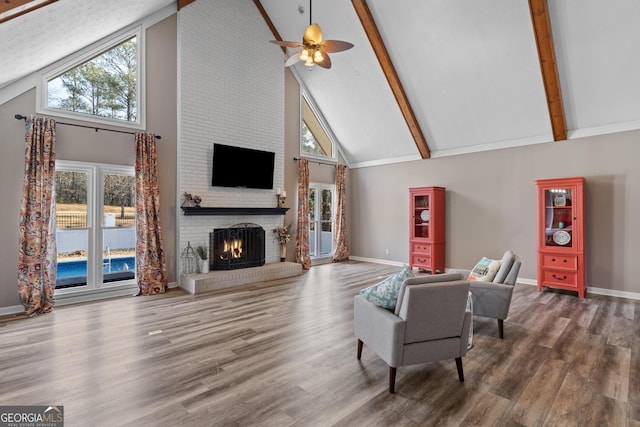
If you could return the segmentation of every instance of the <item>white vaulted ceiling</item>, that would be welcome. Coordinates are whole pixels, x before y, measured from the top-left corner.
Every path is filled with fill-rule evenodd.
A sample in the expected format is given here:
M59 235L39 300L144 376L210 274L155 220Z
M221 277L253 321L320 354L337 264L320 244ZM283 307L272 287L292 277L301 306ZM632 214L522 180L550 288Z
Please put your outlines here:
M552 42L561 101L552 105L561 106L564 134L555 138L552 123L530 7L541 0L316 0L313 4L313 21L320 25L325 38L351 41L355 48L331 56L333 65L329 70L295 64L295 73L315 101L335 135L350 166L356 167L423 158L414 131L407 123L405 110L399 104L381 66L363 25L357 3L367 6L415 120L411 121L426 142L431 158L529 144L535 144L640 128L640 26L635 22L640 14L640 2L633 0L548 0L548 18L553 33ZM0 25L0 88L146 16L177 2L169 0L61 0ZM283 40L300 41L305 28L309 25L309 0L254 0L264 11ZM286 58L278 46L265 42L265 47Z
M175 0L60 0L4 22L0 23L0 88L17 79L25 76L73 53L168 6L175 4Z
M530 144L554 142L554 137L528 0L406 0L402 1L368 0L367 4L415 117L433 157ZM640 128L640 54L640 28L635 21L640 12L640 3L633 0L600 1L596 0L547 0L565 122L565 139ZM296 65L298 74L322 111L353 167L421 157L352 3L357 1L317 0L313 4L313 21L320 25L326 38L352 41L356 46L352 49L332 56L332 70L314 69L310 72L301 62ZM300 4L308 11L308 0L260 0L283 40L299 40L310 18L297 12Z

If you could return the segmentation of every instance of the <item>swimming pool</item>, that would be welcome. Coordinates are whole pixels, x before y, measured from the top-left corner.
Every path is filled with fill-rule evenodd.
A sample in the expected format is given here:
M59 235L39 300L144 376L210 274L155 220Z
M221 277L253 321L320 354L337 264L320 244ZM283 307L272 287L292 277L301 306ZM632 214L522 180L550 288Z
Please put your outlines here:
M73 261L68 261L58 262L57 279L63 279L71 277L81 277L87 275L87 260L75 260ZM131 256L132 257L123 257L111 258L111 264L109 270L109 259L103 259L103 274L127 271L135 272L135 257Z

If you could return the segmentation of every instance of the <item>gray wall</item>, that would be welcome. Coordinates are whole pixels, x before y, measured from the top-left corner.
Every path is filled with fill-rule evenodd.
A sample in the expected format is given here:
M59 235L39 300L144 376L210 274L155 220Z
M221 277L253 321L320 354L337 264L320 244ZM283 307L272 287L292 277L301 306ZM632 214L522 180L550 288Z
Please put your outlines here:
M640 169L637 162L640 157L640 130L608 135L508 149L351 170L350 187L349 220L352 255L358 257L408 263L409 213L408 187L442 186L447 188L446 207L446 268L470 268L483 256L499 258L505 249L512 249L522 257L521 278L533 280L537 279L536 238L536 179L582 176L586 178L586 232L587 286L602 289L640 293L640 285L635 280L635 267L640 254L640 221Z
M159 183L161 194L161 216L168 266L168 281L175 281L175 259L176 161L176 19L174 15L149 28L147 34L147 129L163 136L158 142L158 155ZM24 124L14 119L16 113L27 115L35 113L35 88L0 106L0 192L2 199L0 206L0 279L0 310L20 305L17 290L18 233L19 215L24 163ZM135 165L135 146L131 135L58 125L56 135L56 155L58 159L125 165ZM58 121L69 122L74 121L65 119Z

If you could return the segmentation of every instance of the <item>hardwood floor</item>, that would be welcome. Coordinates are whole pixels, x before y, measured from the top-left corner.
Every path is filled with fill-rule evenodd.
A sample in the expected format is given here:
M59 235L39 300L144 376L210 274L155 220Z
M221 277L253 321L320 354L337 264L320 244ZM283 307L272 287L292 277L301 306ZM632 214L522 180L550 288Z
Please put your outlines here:
M0 405L64 405L66 426L229 426L240 425L289 426L433 426L640 426L640 302L589 295L581 301L575 294L556 291L537 292L534 286L516 285L509 318L505 322L505 340L498 339L496 320L474 318L474 345L463 359L465 383L458 382L455 360L398 368L395 395L387 393L388 367L365 345L360 363L356 359L356 340L353 335L353 294L399 269L395 267L368 263L350 262L316 266L302 276L193 296L174 289L162 296L122 298L56 308L52 313L28 319L20 316L0 319Z

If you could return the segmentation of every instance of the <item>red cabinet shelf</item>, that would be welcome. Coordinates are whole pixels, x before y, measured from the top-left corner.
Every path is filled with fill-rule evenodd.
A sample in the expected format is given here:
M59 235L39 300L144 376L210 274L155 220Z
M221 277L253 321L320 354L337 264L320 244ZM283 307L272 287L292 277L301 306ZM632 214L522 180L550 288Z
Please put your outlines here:
M417 268L426 270L432 273L443 273L445 268L445 187L419 187L409 189L410 197L410 222L409 263L411 268Z
M583 177L540 180L536 181L538 202L538 272L537 287L539 291L546 287L576 291L580 298L584 297L586 290L585 255L584 251L585 243L585 222L584 193L585 181Z

